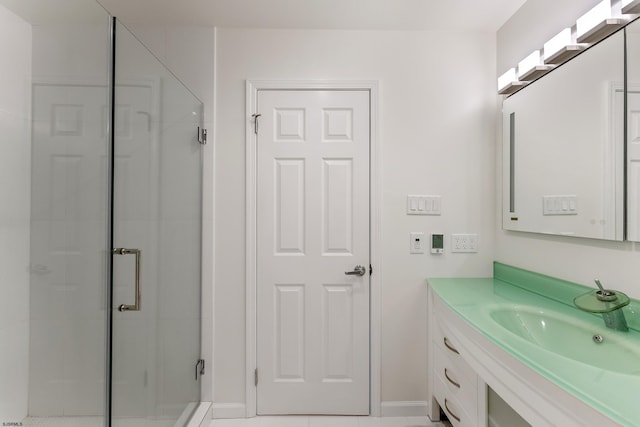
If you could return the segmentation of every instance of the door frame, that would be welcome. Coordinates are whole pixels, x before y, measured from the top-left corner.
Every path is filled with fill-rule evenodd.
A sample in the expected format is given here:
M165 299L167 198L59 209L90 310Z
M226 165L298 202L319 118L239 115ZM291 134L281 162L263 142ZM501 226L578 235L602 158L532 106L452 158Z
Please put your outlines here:
M262 90L329 90L368 91L370 96L370 249L370 261L375 273L369 276L370 294L370 335L369 346L370 368L370 416L380 416L380 402L381 310L381 298L382 266L380 249L381 235L381 191L380 178L381 164L380 145L378 139L378 82L369 80L357 81L327 81L323 80L299 81L246 80L245 122L246 170L246 248L245 267L246 303L246 322L245 417L255 417L257 412L257 389L255 385L254 373L257 365L256 289L257 283L256 267L257 257L257 205L256 200L257 190L257 153L253 114L257 109L258 92Z

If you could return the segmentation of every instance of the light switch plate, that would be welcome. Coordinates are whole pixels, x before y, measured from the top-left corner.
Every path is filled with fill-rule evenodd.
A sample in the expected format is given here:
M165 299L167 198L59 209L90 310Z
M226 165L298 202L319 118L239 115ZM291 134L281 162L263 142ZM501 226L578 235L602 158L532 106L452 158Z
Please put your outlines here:
M407 195L407 215L441 215L442 203L441 196L437 195Z
M575 195L543 195L543 215L547 216L554 215L578 215L577 196Z

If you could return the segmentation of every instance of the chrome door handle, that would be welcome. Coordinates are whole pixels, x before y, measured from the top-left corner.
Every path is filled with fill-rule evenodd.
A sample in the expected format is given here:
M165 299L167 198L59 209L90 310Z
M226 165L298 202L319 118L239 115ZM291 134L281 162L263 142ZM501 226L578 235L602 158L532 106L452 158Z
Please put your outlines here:
M351 271L345 272L345 275L352 275L363 276L366 272L366 270L364 266L358 265L353 269L355 270Z
M141 307L140 302L141 298L140 281L140 269L141 249L136 249L116 248L112 250L114 255L127 255L131 254L135 255L135 290L134 303L133 305L121 304L118 308L119 311L140 311Z

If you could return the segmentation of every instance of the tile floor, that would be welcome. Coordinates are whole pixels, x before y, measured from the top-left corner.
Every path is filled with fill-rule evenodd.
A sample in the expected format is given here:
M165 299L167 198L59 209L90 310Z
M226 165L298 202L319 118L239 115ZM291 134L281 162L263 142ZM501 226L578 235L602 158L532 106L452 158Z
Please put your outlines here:
M445 427L448 425L439 422L433 423L426 417L385 417L379 418L375 417L355 416L263 416L259 417L246 419L225 419L213 420L208 427Z
M23 420L21 425L24 427L104 427L104 421L102 417L28 417ZM112 425L119 427L173 427L176 421L160 420L132 419L119 419Z

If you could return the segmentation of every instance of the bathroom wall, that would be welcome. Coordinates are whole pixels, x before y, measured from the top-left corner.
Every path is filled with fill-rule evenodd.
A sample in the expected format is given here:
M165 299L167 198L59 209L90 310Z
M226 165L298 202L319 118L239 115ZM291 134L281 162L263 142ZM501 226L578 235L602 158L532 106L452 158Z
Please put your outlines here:
M30 190L31 152L30 142L31 54L31 26L0 5L0 68L2 75L0 82L0 201L0 299L0 422L20 422L27 413L27 401L29 349L29 286Z
M382 242L381 290L382 298L382 400L392 409L396 403L402 411L415 404L420 412L426 409L427 302L425 278L431 276L485 276L490 274L494 243L495 167L495 34L486 33L366 31L330 31L219 29L216 52L216 130L215 195L216 199L215 352L215 402L218 416L243 415L245 395L245 177L245 79L278 80L377 80L380 84L379 141L381 146ZM478 254L453 254L447 249L445 255L408 255L410 231L442 232L447 235L447 246L450 233L479 233L480 247ZM443 196L443 215L438 217L406 216L406 198L407 194L435 194Z
M627 242L615 242L502 231L500 218L502 206L501 200L496 201L496 257L498 261L550 275L592 286L594 278L598 278L607 286L626 292L632 297L640 298L640 287L638 283L637 264L640 259L640 245ZM564 28L573 25L576 19L596 4L598 0L583 0L560 3L554 0L529 0L518 11L497 33L497 75L500 75L534 50L540 48L550 38ZM498 131L496 152L497 158L497 165L501 165L502 147L501 135ZM501 171L497 169L497 195L502 193ZM498 115L497 128L501 129L501 119ZM499 96L498 107L501 101Z

